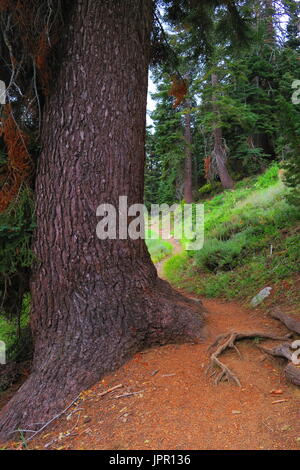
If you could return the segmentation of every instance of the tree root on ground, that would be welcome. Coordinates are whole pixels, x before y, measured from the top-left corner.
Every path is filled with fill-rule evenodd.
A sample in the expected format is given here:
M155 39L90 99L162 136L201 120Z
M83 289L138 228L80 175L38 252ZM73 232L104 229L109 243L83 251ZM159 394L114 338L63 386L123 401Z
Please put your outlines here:
M287 341L292 335L280 336L273 334L261 332L228 332L230 333L223 334L217 337L215 341L208 349L209 350L217 346L216 350L210 357L210 361L209 365L207 369L207 373L211 372L210 376L217 374L215 381L216 385L223 381L232 381L239 386L242 386L239 379L232 370L229 369L225 364L220 361L219 357L222 353L228 349L233 349L236 351L240 358L243 358L240 352L235 344L235 342L245 339L253 339L257 338L283 341ZM221 370L218 374L216 370L216 366Z
M270 316L280 321L290 330L298 334L300 334L300 320L297 319L293 317L282 312L279 308L275 308L274 310L270 312Z
M296 351L291 351L289 346L284 344L270 350L263 348L261 349L266 353L276 357L282 357L288 360L288 363L284 369L284 375L286 379L295 385L300 387L300 364L294 363L292 355ZM291 331L299 335L300 333L300 320L294 317L283 312L278 308L276 308L270 312L270 316L280 321ZM297 359L300 359L300 354L297 354Z
M283 371L286 379L295 385L300 386L300 365L295 364L291 361L293 360L292 356L294 351L290 351L290 345L286 344L282 344L276 347L271 350L263 347L259 347L260 350L265 353L275 357L281 357L289 361Z

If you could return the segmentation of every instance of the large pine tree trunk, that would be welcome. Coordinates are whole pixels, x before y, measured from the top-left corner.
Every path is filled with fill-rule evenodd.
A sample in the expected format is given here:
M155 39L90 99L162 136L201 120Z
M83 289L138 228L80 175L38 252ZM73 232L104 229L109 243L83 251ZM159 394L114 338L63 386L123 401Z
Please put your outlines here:
M38 260L35 266L31 285L33 307L31 321L35 343L35 350L32 374L1 413L0 428L2 438L8 438L8 433L18 428L34 429L50 418L83 389L93 384L104 374L116 368L137 351L150 345L178 341L194 340L201 337L202 323L201 307L172 290L166 282L159 280L143 240L99 240L96 235L96 209L100 203L110 203L118 207L118 195L128 195L128 204L143 202L144 140L148 66L152 17L152 0L75 0L61 48L62 62L45 110L42 138L42 153L40 157L36 186L37 202L37 226L35 249Z

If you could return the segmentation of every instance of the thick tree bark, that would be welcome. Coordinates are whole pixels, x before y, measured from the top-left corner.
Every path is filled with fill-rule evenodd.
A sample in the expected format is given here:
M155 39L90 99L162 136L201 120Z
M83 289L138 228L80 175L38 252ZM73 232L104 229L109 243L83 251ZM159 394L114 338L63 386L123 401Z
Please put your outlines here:
M185 116L185 156L184 179L184 198L185 202L189 204L194 202L192 187L192 168L193 164L192 159L192 150L191 145L192 147L191 123L191 117L190 113L186 113ZM189 103L188 103L188 109L190 108Z
M223 142L222 128L215 125L213 130L214 144L214 148L212 154L214 159L215 159L218 172L222 185L224 189L231 189L234 187L234 183L228 171L226 164L226 149ZM219 111L216 97L214 94L212 98L213 104L213 110L216 116L219 116ZM216 74L212 74L211 78L212 86L216 87L218 83L218 77Z
M36 185L37 203L37 226L35 249L38 261L35 267L31 285L33 307L31 321L35 343L35 350L32 374L0 415L0 438L12 437L10 432L18 428L36 429L59 411L83 389L93 384L104 374L116 368L137 351L155 344L200 339L202 330L202 310L198 303L189 300L172 290L166 282L159 280L143 240L99 240L96 236L96 210L100 203L110 203L118 207L119 195L128 195L128 205L143 202L143 180L147 77L152 17L152 0L75 0L62 45L63 53L61 67L45 110L42 138L43 149L40 158Z

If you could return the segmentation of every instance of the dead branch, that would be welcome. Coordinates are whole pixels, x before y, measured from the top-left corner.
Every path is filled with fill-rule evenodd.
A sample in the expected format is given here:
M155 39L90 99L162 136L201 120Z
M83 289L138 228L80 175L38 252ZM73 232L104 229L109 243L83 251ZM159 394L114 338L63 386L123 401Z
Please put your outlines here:
M263 352L267 354L271 355L275 357L281 357L286 359L289 361L293 360L292 359L292 353L288 344L282 344L278 346L277 346L272 349L271 350L261 346L258 346L259 349Z
M105 395L113 391L122 387L124 386L122 384L118 384L120 385L117 385L108 389L103 392L102 392L99 394L98 395L99 397L100 395L100 397Z
M25 430L25 432L33 432L33 434L25 441L28 442L32 440L35 436L41 432L53 422L69 410L70 407L79 399L80 395L78 395L64 410L56 415L42 426L41 428L36 431L28 429ZM18 429L16 429L12 431L8 434L13 434L17 432L22 432L22 430Z
M262 339L284 340L288 340L292 335L290 333L284 336L270 335L272 334L261 332L244 332L246 333L239 332L241 333L235 332L229 332L231 333L226 333L218 336L214 342L209 346L208 351L210 350L219 344L221 340L228 338L229 335L234 335L234 341L237 341L245 339L261 338Z
M291 351L289 345L285 344L282 344L270 350L270 349L259 347L260 350L272 356L277 357L281 357L289 361L283 371L286 379L295 385L300 386L300 365L292 364L292 357L293 351Z
M293 363L289 362L287 366L285 367L284 372L286 379L295 385L300 387L300 366L294 365Z

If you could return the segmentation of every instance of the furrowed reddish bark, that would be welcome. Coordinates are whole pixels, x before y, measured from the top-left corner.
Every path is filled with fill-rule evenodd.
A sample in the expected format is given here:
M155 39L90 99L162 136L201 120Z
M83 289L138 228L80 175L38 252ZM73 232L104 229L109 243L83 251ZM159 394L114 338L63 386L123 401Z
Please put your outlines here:
M96 208L102 203L111 203L117 207L119 195L128 195L128 205L143 202L144 151L147 80L153 0L119 0L109 1L75 0L61 44L61 62L59 72L45 108L42 135L42 152L40 156L36 184L37 228L34 247L38 260L34 267L31 287L33 308L31 321L35 344L32 374L0 414L0 439L12 438L15 429L37 429L59 412L82 390L92 385L106 373L118 367L137 351L155 344L194 340L201 337L203 321L201 305L183 297L158 277L143 240L99 240L96 235Z

